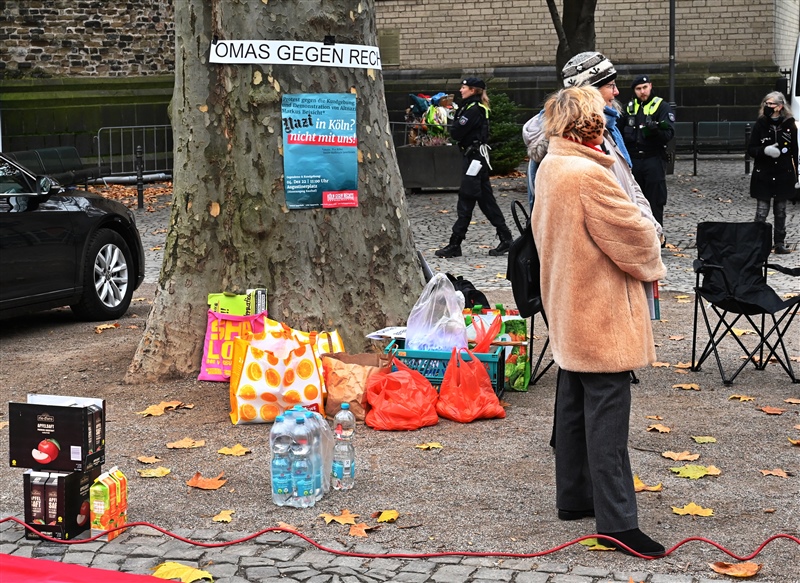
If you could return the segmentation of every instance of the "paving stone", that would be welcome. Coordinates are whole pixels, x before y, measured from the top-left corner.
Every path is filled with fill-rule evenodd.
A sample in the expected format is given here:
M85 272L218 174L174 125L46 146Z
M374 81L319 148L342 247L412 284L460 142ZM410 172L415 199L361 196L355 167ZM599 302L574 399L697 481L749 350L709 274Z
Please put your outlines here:
M140 574L151 573L152 569L162 562L159 558L149 557L128 557L120 566L120 571L132 572Z
M653 574L650 579L650 583L693 583L693 579L691 576L681 575L659 574Z
M66 546L53 543L48 543L46 544L40 544L34 547L28 547L33 549L33 556L36 557L48 558L51 560L58 560L52 557L62 557L66 551Z
M86 552L97 552L108 544L108 543L101 541L94 541L92 542L84 543L72 545L67 545L67 552L73 551Z
M140 545L126 549L125 549L124 553L132 557L142 556L153 557L158 557L162 556L162 552L157 546L147 545Z
M288 578L280 578L270 577L258 579L251 579L250 580L248 576L248 581L255 583L300 583L296 579Z
M298 539L292 535L284 532L274 531L276 532L268 532L261 535L255 539L251 540L257 544L270 544L281 543L285 541L289 543Z
M94 557L94 553L90 552L79 552L73 551L71 552L68 550L63 557L62 562L67 563L81 565L90 565Z
M592 577L609 577L610 573L608 569L597 568L580 566L579 565L572 568L571 574L576 575Z
M517 574L514 580L515 583L547 583L550 576L548 573L540 572L526 571L528 572L521 572Z
M174 561L179 560L183 560L199 562L207 553L207 549L202 547L193 546L180 549L173 549L158 554L165 560L169 560ZM224 555L215 552L216 557L224 558Z
M150 537L142 536L137 533L137 536L132 536L124 540L117 539L113 542L127 546L145 546L156 547L167 543L167 540L160 540L154 537Z
M377 544L369 543L359 543L354 546L352 550L353 552L367 554L382 554L386 553L386 549Z
M523 571L532 570L536 568L539 564L533 559L523 559L511 558L504 560L498 564L499 568Z
M614 581L623 581L627 582L631 579L638 582L645 581L648 576L648 572L614 572L612 573Z
M249 567L245 569L245 575L248 580L257 581L266 578L275 578L280 577L280 571L275 566L260 566L258 567Z
M216 536L212 538L217 539L221 541L232 541L246 538L253 533L247 532L232 531L230 532L221 532Z
M17 542L24 538L25 532L21 529L8 529L6 530L0 531L0 542L10 542L12 543Z
M431 557L426 560L436 563L445 564L459 564L462 560L462 556L450 555L435 557Z
M243 557L237 561L241 567L252 567L271 566L275 565L275 560L264 557L257 556L253 557ZM220 556L215 559L215 553L210 553L205 557L209 560L219 560Z
M320 572L314 569L306 568L306 569L293 572L289 573L292 577L301 581L308 581L320 576L323 575L328 578L332 578L332 575L320 573ZM282 576L286 571L281 570Z
M91 564L92 567L95 567L113 570L117 570L119 566L127 557L123 555L113 554L95 554Z
M436 570L431 576L431 579L438 582L447 583L462 583L476 570L475 567L467 565L443 565Z
M225 547L221 547L214 549L218 556L237 556L241 557L248 556L258 556L264 553L264 547L253 544L243 543L245 544L237 544Z
M202 567L202 570L206 571L212 574L215 581L224 577L231 577L235 576L239 569L238 565L234 563L213 563Z
M11 553L15 556L25 557L29 558L33 557L34 547L26 546L28 547L18 547Z
M367 564L370 569L375 569L386 570L395 572L401 569L405 564L402 560L387 558L379 558L373 559Z
M351 567L340 565L341 566L332 565L321 569L326 573L338 575L342 577L349 576L354 576L360 574L357 570Z
M0 544L0 554L12 554L14 550L15 550L19 547L15 544L11 543L6 543L4 544Z
M397 570L381 569L370 569L364 574L368 577L375 579L379 581L385 581L389 580L393 578Z
M272 547L260 548L259 556L277 560L280 561L291 561L296 557L303 552L301 548L288 546L280 546L278 547Z
M329 583L333 581L334 576L325 574L321 574L313 577L307 580L306 583Z
M238 576L232 577L224 577L219 579L215 579L215 583L252 583L248 581L248 580Z
M566 564L551 562L542 563L541 562L537 570L541 572L552 573L559 573L564 574L569 572L569 566Z
M362 568L364 564L368 559L358 557L342 556L338 556L329 563L333 566L339 566L348 567L354 569L358 569Z
M479 568L478 571L473 574L473 578L478 579L485 580L487 579L493 581L511 581L514 575L512 571L495 568Z
M498 567L498 558L494 557L475 557L469 556L462 559L461 564L477 566L482 567Z
M422 573L405 571L396 574L393 578L391 582L406 583L423 583L430 580L428 573Z
M330 554L317 549L310 549L305 551L300 555L294 558L296 562L314 564L315 566L319 564L326 566L330 564Z
M551 580L551 583L592 583L594 578L590 577L569 574L555 574Z
M437 566L434 562L426 560L416 559L418 560L411 560L404 566L399 570L403 572L424 573L429 573L433 571Z

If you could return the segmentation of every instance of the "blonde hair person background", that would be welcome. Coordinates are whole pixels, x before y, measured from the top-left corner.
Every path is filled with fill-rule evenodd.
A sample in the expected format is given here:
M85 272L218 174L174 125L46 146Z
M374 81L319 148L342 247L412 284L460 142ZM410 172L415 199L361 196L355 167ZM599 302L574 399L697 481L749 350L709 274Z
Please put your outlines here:
M555 412L556 504L560 520L576 520L595 516L597 532L613 538L640 554L653 557L663 555L665 548L640 530L628 449L628 432L631 400L630 370L647 366L655 360L655 348L643 282L655 281L666 275L656 228L641 212L610 171L615 158L601 150L605 126L604 99L595 87L564 88L551 96L545 104L544 123L549 145L535 178L536 201L532 210L532 229L541 262L540 276L543 305L549 321L549 336L554 359L559 368Z
M798 157L798 131L790 108L783 94L776 91L766 95L760 104L758 117L753 128L747 150L754 162L750 185L750 196L757 199L755 221L765 223L772 205L773 211L773 227L774 253L787 254L791 251L785 246L787 201L791 200L796 201L800 196L797 165Z

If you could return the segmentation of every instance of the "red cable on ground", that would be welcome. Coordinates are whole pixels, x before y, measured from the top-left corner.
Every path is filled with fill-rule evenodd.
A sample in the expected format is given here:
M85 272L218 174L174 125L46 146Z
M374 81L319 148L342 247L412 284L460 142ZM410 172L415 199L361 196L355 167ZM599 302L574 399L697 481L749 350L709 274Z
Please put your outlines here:
M69 541L53 538L37 531L32 527L15 517L0 518L0 524L10 521L15 522L35 533L43 539L52 542L71 545L93 542L108 533L136 526L141 526L151 528L165 535L186 543L207 548L223 547L248 541L270 532L284 532L299 537L320 550L337 555L364 558L394 558L417 559L448 556L492 557L534 558L554 553L563 549L591 538L605 539L617 546L625 549L635 556L644 559L651 560L668 556L687 543L697 541L709 544L738 561L748 561L757 556L768 544L777 539L788 539L800 546L800 538L784 533L773 535L759 545L757 549L749 555L739 556L718 543L704 537L690 537L682 540L666 551L662 557L648 557L640 554L613 538L603 535L586 535L543 551L531 553L450 551L427 553L388 553L382 554L353 552L328 548L299 532L282 527L269 527L235 540L211 543L191 540L166 530L149 522L134 522L108 530L89 538Z

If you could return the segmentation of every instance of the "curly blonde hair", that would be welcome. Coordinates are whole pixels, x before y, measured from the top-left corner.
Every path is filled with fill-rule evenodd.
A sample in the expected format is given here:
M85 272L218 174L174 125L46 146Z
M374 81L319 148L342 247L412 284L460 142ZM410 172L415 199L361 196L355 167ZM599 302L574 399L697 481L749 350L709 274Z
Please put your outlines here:
M586 135L585 128L597 125L598 119L605 123L603 111L605 102L598 89L592 86L584 86L582 87L570 87L562 89L553 94L547 99L544 109L544 133L546 137L558 136L572 139L579 142L584 142Z

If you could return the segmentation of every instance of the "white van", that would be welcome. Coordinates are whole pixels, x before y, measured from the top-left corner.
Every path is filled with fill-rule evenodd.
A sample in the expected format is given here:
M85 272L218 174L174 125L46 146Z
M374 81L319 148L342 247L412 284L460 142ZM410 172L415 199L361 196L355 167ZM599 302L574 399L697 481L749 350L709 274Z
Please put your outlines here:
M796 120L800 117L800 36L798 36L789 85L787 97L793 114Z

